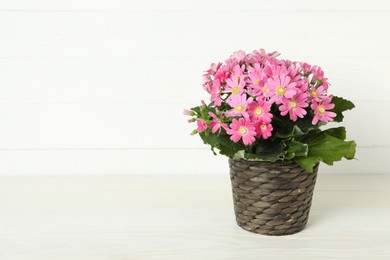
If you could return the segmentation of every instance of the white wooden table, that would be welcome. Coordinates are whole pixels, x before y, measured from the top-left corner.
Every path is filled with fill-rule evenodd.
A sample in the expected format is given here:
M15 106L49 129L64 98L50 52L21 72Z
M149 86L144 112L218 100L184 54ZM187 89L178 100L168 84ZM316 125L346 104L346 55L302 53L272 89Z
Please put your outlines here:
M390 175L369 175L323 174L319 173L308 225L305 230L297 234L283 237L270 237L253 234L243 230L236 225L233 211L229 175L213 175L139 176L135 175L119 176L0 176L0 259L269 259L390 259Z

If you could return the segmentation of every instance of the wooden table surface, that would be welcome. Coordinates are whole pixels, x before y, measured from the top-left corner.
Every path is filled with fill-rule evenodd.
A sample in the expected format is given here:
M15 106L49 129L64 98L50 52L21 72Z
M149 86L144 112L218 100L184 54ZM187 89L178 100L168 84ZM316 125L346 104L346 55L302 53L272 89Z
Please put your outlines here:
M360 174L356 175L340 174L320 174L318 178L308 225L305 230L294 235L279 237L269 237L250 233L240 228L235 224L229 175L179 175L157 176L151 175L71 176L0 176L0 259L270 259L390 259L390 175L382 174Z

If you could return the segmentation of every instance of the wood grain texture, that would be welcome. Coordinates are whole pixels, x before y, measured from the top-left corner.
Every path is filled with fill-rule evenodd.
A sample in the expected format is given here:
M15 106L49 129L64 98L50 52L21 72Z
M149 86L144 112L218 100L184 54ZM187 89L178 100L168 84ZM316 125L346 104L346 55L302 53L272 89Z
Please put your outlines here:
M201 75L211 62L221 61L238 48L248 51L260 48L282 51L283 57L322 65L332 84L332 93L354 100L358 108L347 114L346 123L349 137L363 147L390 147L390 139L386 137L390 122L383 119L382 111L389 111L390 94L386 77L390 58L388 27L390 23L390 5L388 1L324 1L250 0L238 2L233 0L193 1L168 0L163 3L157 0L135 1L116 0L110 1L77 0L61 1L37 0L0 1L0 123L0 152L4 163L0 164L0 174L43 172L52 174L69 172L73 173L145 173L176 172L184 172L190 160L185 158L178 169L158 169L152 166L141 168L152 158L159 155L155 149L168 150L167 154L181 158L182 150L188 156L199 156L198 164L211 163L209 154L200 155L197 149L204 148L199 139L187 137L193 126L185 125L185 117L180 114L183 108L197 105L201 99L208 98L201 88ZM389 151L380 149L364 150L357 172L387 172L387 167L375 165L368 159L385 158ZM193 169L188 173L199 173L215 170ZM44 157L51 158L52 162L43 163ZM348 167L340 167L346 171L353 172Z
M325 5L322 0L297 0L293 2L282 0L276 0L271 2L266 0L242 0L239 5L235 0L200 0L196 1L188 0L168 0L163 3L153 0L138 1L134 0L112 0L109 2L102 0L97 0L92 2L89 0L77 0L61 1L39 0L34 1L24 0L2 1L0 5L5 10L18 12L27 11L67 11L72 12L76 11L93 12L187 12L222 12L226 11L230 12L234 11L239 12L269 11L274 12L336 12L340 11L351 12L361 11L382 12L390 11L387 1L383 0L374 0L369 2L362 0L347 0L343 1L333 0L328 0Z
M189 175L145 176L36 176L32 177L20 176L1 176L0 181L0 258L5 259L207 259L259 259L259 256L266 259L321 259L388 259L390 255L390 226L388 220L390 216L389 175L357 175L345 178L341 175L326 175L319 172L308 224L305 230L292 236L280 237L270 237L249 233L239 228L235 223L229 175L211 175L197 176Z
M114 174L145 175L188 174L217 174L228 175L227 157L222 156L214 156L209 148L195 149L180 149L176 148L168 149L142 149L138 148L132 149L96 149L84 148L86 149L52 150L54 149L30 150L8 150L0 151L0 175L65 175L92 174L110 175ZM346 176L364 174L390 174L388 167L382 166L385 161L390 157L390 149L385 147L376 147L374 148L360 148L357 152L357 160L348 161L344 160L336 163L332 166L321 164L321 172L325 174L346 175ZM171 160L175 160L174 165ZM185 173L182 169L186 169Z
M225 59L227 55L239 49L250 50L264 48L270 51L277 50L289 57L319 56L390 57L390 51L387 47L390 40L390 35L385 33L390 20L388 12L310 12L296 13L292 12L278 13L267 12L250 14L237 12L231 12L226 13L214 12L193 13L181 12L153 12L115 13L51 12L2 12L0 19L0 32L3 38L0 44L0 57L42 57L46 58L61 57L141 57L145 58L174 57L210 57L210 55ZM251 41L242 39L246 36L232 37L237 31L242 35L251 35ZM251 27L246 25L255 25L256 34ZM276 16L279 20L275 21Z
M13 104L17 105L30 104L89 104L99 103L110 104L125 103L131 105L145 105L144 109L148 109L148 105L163 105L180 103L189 106L196 106L202 99L209 100L209 96L202 88L202 77L203 71L209 68L209 63L221 61L226 57L178 58L145 58L119 57L117 58L15 58L0 59L0 69L2 73L0 80L0 104ZM282 57L295 59L321 65L330 81L332 94L347 97L356 102L380 102L390 103L390 95L382 95L388 91L388 83L386 78L388 58L368 57L363 63L361 57L345 57L289 56L282 53ZM180 68L180 72L172 74L167 68ZM375 86L375 91L367 91L367 86ZM226 51L225 57L231 54ZM146 99L143 93L148 94Z
M0 122L8 122L0 127L0 149L83 149L87 148L94 149L114 149L157 148L161 149L184 148L207 148L198 136L190 136L191 131L196 128L196 124L187 124L188 117L181 114L183 109L190 106L186 104L144 105L120 103L116 104L105 103L85 104L59 104L50 104L0 105ZM383 138L388 135L388 130L390 126L390 121L383 119L382 111L389 110L389 103L356 102L357 108L345 113L345 120L341 125L348 127L348 139L355 139L358 145L363 147L390 146L390 138ZM328 126L341 126L335 123ZM362 129L366 129L370 127L369 133Z

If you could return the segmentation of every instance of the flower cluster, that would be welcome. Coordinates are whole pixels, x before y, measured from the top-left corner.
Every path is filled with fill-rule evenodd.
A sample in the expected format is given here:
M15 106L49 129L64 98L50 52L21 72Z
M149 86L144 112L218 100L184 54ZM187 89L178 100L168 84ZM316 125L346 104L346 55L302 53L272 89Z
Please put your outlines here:
M280 119L295 122L306 117L310 118L312 125L316 125L320 122L331 122L337 114L331 111L334 107L332 103L332 96L327 94L329 85L321 67L277 58L280 54L276 52L267 53L262 49L248 54L243 51L237 51L227 59L224 63L212 64L203 76L204 82L203 87L210 95L210 106L214 109L203 116L197 115L197 119L189 120L197 122L197 132L201 133L210 127L212 133L220 134L223 130L230 136L230 140L236 143L241 140L245 146L251 145L258 139L267 139L273 136L273 121L276 117ZM194 111L186 110L186 114L196 115ZM207 105L203 102L202 107Z

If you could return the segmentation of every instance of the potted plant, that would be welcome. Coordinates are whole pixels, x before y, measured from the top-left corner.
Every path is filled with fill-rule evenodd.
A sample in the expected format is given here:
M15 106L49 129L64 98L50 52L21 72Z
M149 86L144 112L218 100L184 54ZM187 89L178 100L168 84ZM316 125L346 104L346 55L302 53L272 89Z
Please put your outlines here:
M214 154L219 153L229 157L229 162L235 212L237 224L246 230L260 234L273 235L282 235L291 234L301 231L307 223L319 163L323 162L329 165L344 158L354 159L356 145L354 141L346 141L346 131L344 127L320 129L329 122L342 122L344 111L354 108L354 104L348 100L328 94L329 83L321 67L278 58L278 52L267 53L262 49L247 54L243 51L234 52L224 63L212 64L203 76L204 82L203 87L210 95L210 103L203 102L199 105L183 112L191 117L188 122L196 122L198 128L191 133L199 135L205 144L209 144Z

